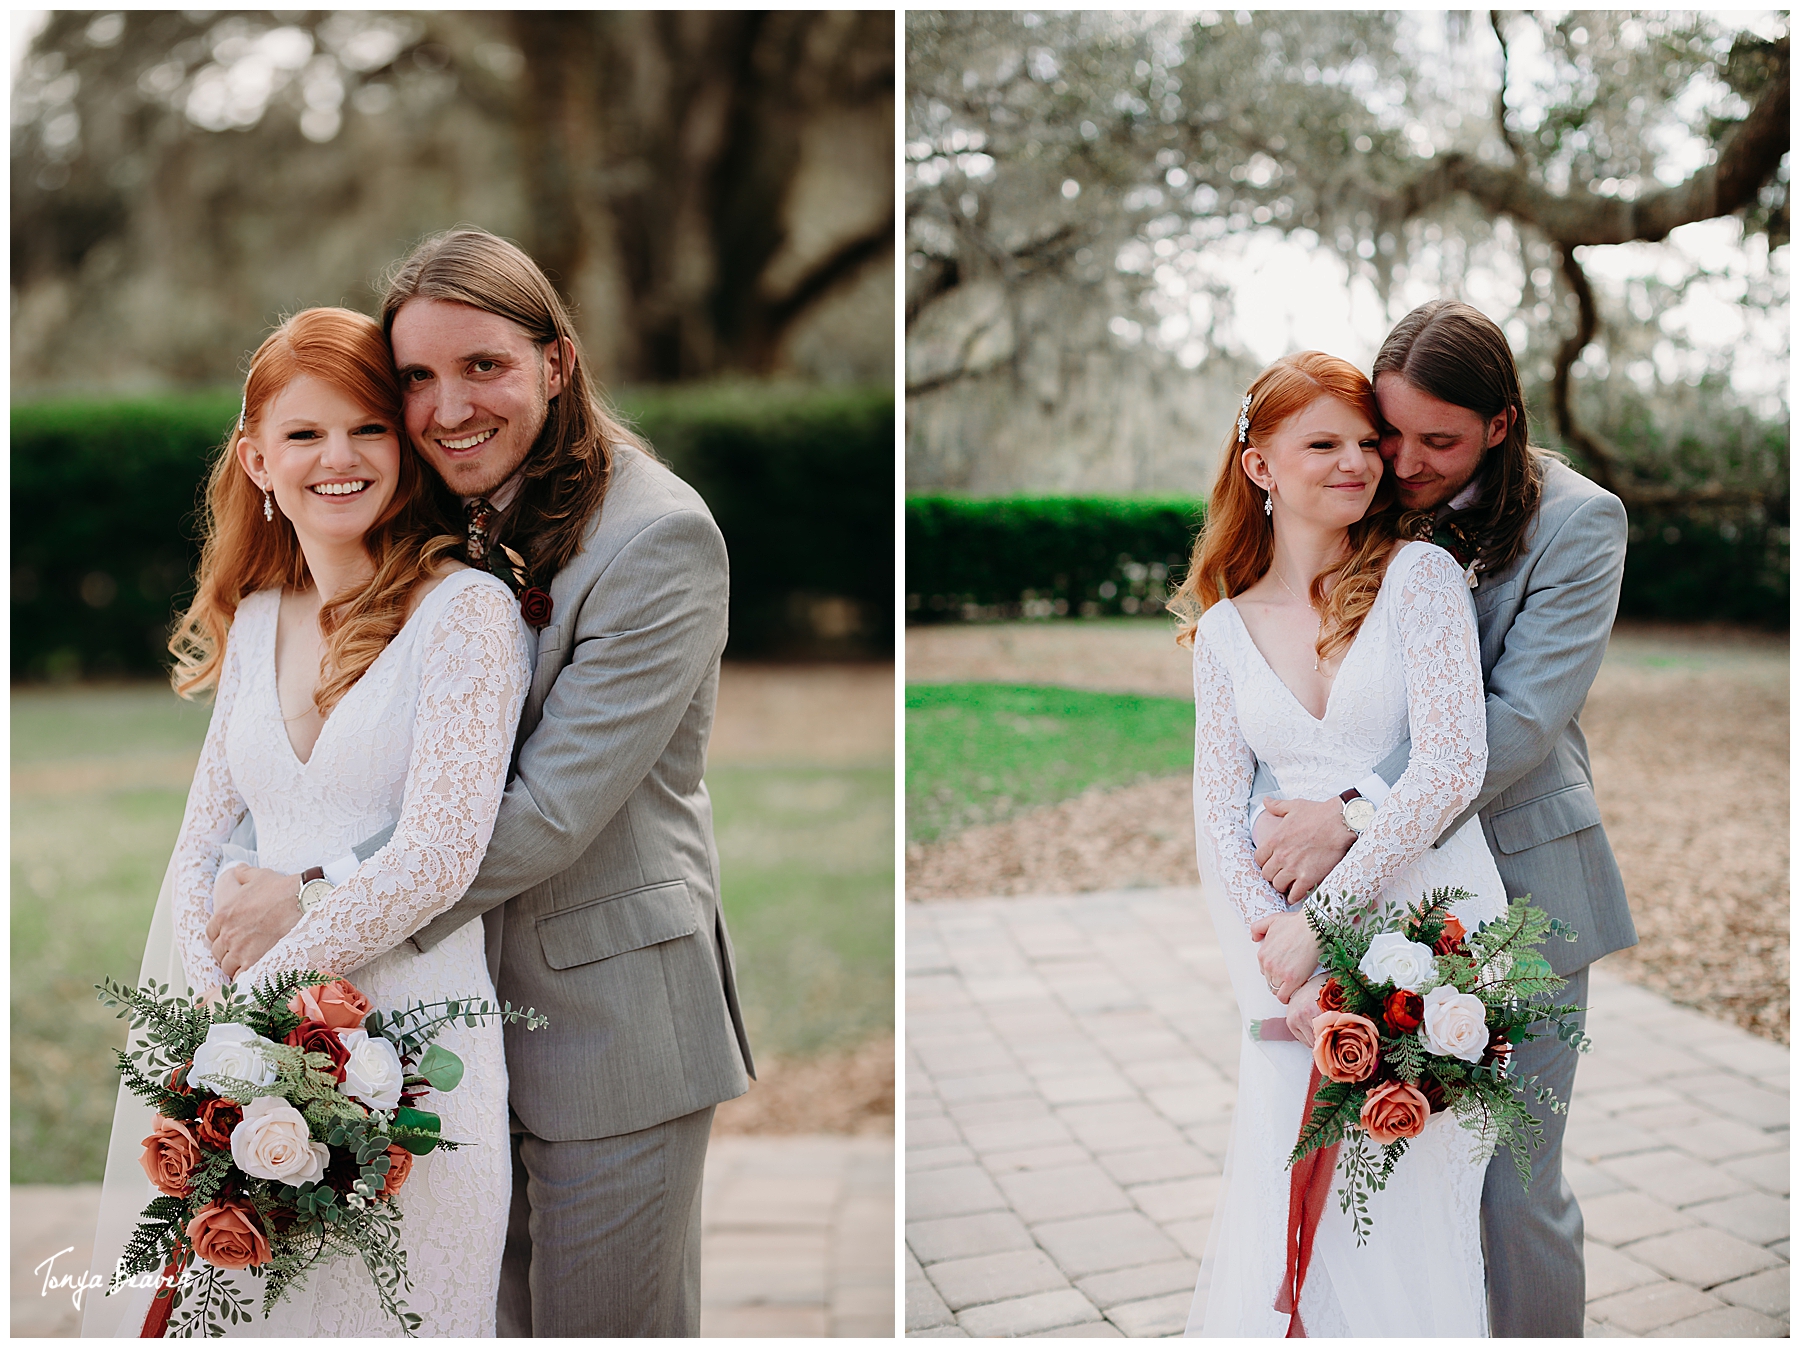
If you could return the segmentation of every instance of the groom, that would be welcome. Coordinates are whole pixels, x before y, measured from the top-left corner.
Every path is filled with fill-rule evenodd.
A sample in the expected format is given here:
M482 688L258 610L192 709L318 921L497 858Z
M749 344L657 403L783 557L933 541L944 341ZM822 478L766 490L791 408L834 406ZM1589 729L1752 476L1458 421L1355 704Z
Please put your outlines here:
M512 577L536 634L534 669L514 748L514 767L479 874L463 898L411 938L427 950L470 919L485 917L488 960L500 998L547 1014L547 1031L506 1030L514 1161L513 1194L497 1316L500 1336L690 1336L699 1334L700 1183L714 1105L744 1093L753 1067L736 996L731 948L720 906L711 807L702 778L726 633L727 561L723 540L700 496L641 448L598 397L563 303L534 261L509 242L464 228L426 240L394 270L381 309L404 391L407 433L466 513L469 562L483 567L517 552L528 574ZM227 974L253 963L298 919L301 884L338 882L387 841L383 834L299 877L241 868L222 876L209 931Z
M1412 311L1389 334L1374 363L1374 385L1383 423L1381 448L1405 508L1433 511L1432 537L1475 568L1474 599L1486 690L1488 766L1479 797L1445 832L1449 834L1477 813L1509 896L1526 896L1580 933L1573 944L1553 939L1543 953L1569 985L1560 1000L1586 1006L1589 963L1637 941L1621 878L1601 824L1578 714L1605 653L1622 581L1627 521L1621 502L1556 459L1530 450L1517 368L1502 329L1466 303L1439 299ZM1581 1212L1561 1172L1565 1116L1532 1108L1545 1127L1529 1190L1522 1188L1509 1153L1496 1155L1486 1175L1481 1213L1492 1333L1501 1337L1580 1337L1583 1332L1585 1292ZM1267 812L1253 822L1257 863L1275 888L1297 901L1318 885L1355 842L1349 801L1360 795L1378 804L1409 761L1406 745L1371 775L1328 802L1264 798ZM1297 913L1264 921L1259 959L1284 988L1297 987L1313 972L1304 919ZM1569 1102L1576 1064L1575 1052L1552 1037L1516 1050L1517 1069ZM1279 788L1260 764L1253 799Z

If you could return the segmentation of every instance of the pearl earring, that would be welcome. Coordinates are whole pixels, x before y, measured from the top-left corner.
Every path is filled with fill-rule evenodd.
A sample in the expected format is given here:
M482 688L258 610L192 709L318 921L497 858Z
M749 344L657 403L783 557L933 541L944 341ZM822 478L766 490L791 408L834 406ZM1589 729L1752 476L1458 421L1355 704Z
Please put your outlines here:
M264 492L263 513L266 522L272 522L273 517L272 498L269 491L265 488Z

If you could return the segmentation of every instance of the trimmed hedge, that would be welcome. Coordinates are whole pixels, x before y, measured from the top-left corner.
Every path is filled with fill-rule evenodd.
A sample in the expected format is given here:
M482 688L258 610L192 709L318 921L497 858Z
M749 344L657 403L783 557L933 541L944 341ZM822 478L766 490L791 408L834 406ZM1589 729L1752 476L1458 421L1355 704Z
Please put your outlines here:
M1032 497L966 499L932 495L911 497L906 501L907 619L910 623L1158 612L1185 571L1194 537L1204 516L1204 504L1195 501ZM1680 621L1733 621L1784 631L1788 625L1788 529L1755 510L1713 511L1700 509L1633 512L1619 613L1626 617Z
M644 391L621 399L622 409L673 468L696 486L715 514L731 555L731 654L735 656L891 654L893 589L892 510L894 403L890 389L816 389L744 385ZM134 399L71 399L16 405L12 411L12 677L146 674L167 667L167 625L189 596L197 557L196 508L208 465L237 411L233 392Z
M1081 497L1020 497L976 500L934 495L909 497L906 503L907 619L913 622L1160 612L1172 576L1184 574L1203 513L1203 504L1191 500Z

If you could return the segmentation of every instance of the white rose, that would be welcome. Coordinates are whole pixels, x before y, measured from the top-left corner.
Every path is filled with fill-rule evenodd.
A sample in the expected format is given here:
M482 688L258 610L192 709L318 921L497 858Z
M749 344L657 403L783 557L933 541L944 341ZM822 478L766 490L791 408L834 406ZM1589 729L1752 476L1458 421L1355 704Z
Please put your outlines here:
M233 1158L240 1169L251 1176L295 1185L320 1179L330 1158L327 1145L311 1141L307 1122L299 1111L278 1096L259 1096L244 1106L242 1119L232 1131L230 1142Z
M1445 984L1434 988L1424 996L1422 1036L1428 1049L1438 1055L1456 1057L1472 1063L1478 1062L1489 1043L1484 1004L1473 994L1459 992L1451 985Z
M1435 956L1429 947L1409 940L1399 933L1387 932L1375 936L1358 966L1359 971L1374 985L1390 983L1396 988L1419 994L1436 982Z
M340 1092L358 1099L376 1109L391 1110L398 1105L405 1073L398 1052L392 1043L384 1038L371 1036L364 1029L338 1031L340 1040L351 1055L344 1067L345 1077L338 1087Z
M211 1025L206 1040L196 1049L187 1079L189 1085L224 1094L217 1082L226 1078L247 1081L258 1087L273 1084L277 1073L276 1065L262 1050L275 1045L258 1036L245 1024L222 1022Z

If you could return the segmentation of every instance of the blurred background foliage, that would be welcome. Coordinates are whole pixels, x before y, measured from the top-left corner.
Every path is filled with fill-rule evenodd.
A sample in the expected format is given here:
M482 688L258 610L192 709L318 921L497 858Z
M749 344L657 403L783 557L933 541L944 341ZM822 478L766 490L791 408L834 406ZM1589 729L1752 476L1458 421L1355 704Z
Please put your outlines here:
M1755 539L1749 586L1776 585L1785 614L1788 507L1788 30L1786 13L1205 11L1183 14L909 12L906 129L907 489L978 497L1199 495L1210 485L1241 389L1261 366L1286 351L1322 346L1367 367L1385 330L1410 307L1441 294L1466 298L1505 326L1526 383L1534 438L1622 496L1633 514L1638 569L1685 562L1675 538Z
M890 13L99 12L15 16L12 177L14 677L146 671L193 562L192 512L207 453L221 441L246 356L283 315L316 303L373 309L383 271L425 234L466 221L515 239L569 297L591 366L673 466L701 490L726 533L734 564L732 656L884 656L891 648L892 550L866 541L892 532L893 18Z
M892 14L839 12L88 12L49 14L14 65L12 180L13 387L142 389L229 383L276 315L315 303L372 304L374 280L421 236L466 220L520 242L571 301L590 361L608 386L745 374L884 382L892 368L891 315L894 87Z

